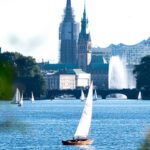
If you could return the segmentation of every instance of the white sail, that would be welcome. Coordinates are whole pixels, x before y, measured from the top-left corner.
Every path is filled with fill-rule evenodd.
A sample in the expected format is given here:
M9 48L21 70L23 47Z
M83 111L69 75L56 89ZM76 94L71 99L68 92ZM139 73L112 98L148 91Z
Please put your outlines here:
M34 96L32 91L31 96L31 101L33 104L34 100Z
M93 99L96 100L97 100L97 93L95 88L95 91Z
M21 98L19 102L19 106L23 106L23 92Z
M13 104L18 104L20 100L20 92L18 88L17 87L16 92L14 96L12 101L10 102Z
M75 134L74 137L81 137L86 138L88 137L88 133L91 125L92 114L92 110L93 96L93 81L90 86L90 87L86 101L85 105L80 121Z
M81 101L85 100L85 98L83 90L81 90L81 95L80 100L83 100Z
M138 100L141 100L142 98L141 92L139 92L138 96Z

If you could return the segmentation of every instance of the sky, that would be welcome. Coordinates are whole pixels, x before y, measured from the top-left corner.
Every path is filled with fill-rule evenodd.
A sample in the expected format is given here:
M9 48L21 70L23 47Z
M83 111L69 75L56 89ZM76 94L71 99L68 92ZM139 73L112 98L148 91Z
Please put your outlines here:
M52 63L58 62L59 50L59 38L58 36L59 26L62 20L67 0L0 0L0 46L3 52L6 51L13 51L19 52L27 56L33 56L39 63L43 59ZM87 14L89 22L89 30L91 34L92 42L93 47L106 47L112 44L116 44L123 43L128 45L132 45L150 37L150 0L86 0L86 4ZM84 0L72 0L72 6L74 10L75 20L80 23L83 12L84 6Z

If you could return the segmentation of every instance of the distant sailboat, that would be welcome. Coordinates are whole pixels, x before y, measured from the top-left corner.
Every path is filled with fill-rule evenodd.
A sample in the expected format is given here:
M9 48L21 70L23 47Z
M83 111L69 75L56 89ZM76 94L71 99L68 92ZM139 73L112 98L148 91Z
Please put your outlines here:
M94 100L96 101L97 99L97 93L95 88L95 91L93 99Z
M34 96L32 91L31 96L31 102L34 103Z
M83 90L81 90L81 95L80 100L83 101L85 100L85 96Z
M12 102L11 100L11 104L18 104L20 100L20 92L18 88L17 87L16 92L14 96Z
M90 87L86 101L82 115L78 126L73 139L71 140L63 141L61 142L65 145L88 145L93 143L93 140L92 139L88 139L88 135L91 124L92 115L92 111L93 95L93 81L90 86Z
M141 90L138 95L138 100L142 100Z
M20 100L18 106L21 107L23 106L23 92Z

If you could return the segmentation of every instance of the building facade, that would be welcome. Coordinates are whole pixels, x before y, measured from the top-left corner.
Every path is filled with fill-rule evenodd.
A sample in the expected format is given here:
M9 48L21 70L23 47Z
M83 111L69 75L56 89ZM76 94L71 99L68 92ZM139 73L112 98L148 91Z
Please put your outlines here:
M75 22L73 12L73 10L71 6L71 0L67 0L67 3L64 16L63 21L60 25L59 32L60 48L60 63L67 64L75 64L77 63L77 59L78 53L77 45L79 30L79 24Z
M76 88L82 88L80 87L84 88L89 87L91 82L91 74L85 72L80 69L73 69L76 75Z
M82 17L81 24L81 31L79 35L78 44L78 67L85 71L87 71L87 68L91 61L92 53L91 42L91 38L90 33L87 33L86 29L87 31L88 19L86 17L86 10L84 7L83 19Z
M43 75L46 82L46 86L47 90L67 90L71 89L71 90L82 87L89 87L91 82L91 75L85 72L84 72L80 69L75 69L71 70L68 70L60 71L53 73L47 73L44 75Z
M142 58L143 57L149 55L150 55L150 38L146 39L148 40L144 40L137 44L133 45L128 45L122 44L122 43L117 45L111 44L109 47L105 48L93 48L93 55L101 56L105 58L109 64L110 57L111 58L113 56L118 56L123 59L126 60L126 64L129 65L135 65L139 64Z
M92 56L92 60L89 66L88 67L88 71L91 75L91 80L93 80L93 83L96 88L101 89L108 89L108 80L109 64L106 64L103 57L102 56L98 56L94 55Z

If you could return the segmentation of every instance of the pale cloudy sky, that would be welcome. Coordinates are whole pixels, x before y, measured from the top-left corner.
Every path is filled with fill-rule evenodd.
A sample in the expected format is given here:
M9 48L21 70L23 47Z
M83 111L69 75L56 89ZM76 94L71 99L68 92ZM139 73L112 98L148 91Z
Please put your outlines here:
M62 20L64 9L66 5L66 0L0 0L0 47L2 47L2 51L16 51L28 56L29 55L35 57L37 61L41 61L43 57L45 60L49 60L52 62L57 62L58 59L59 47L58 33L59 25ZM139 42L144 39L147 39L150 35L150 0L86 0L87 13L89 21L89 28L92 38L93 47L94 46L106 47L112 43L115 44L122 43L131 45ZM74 8L75 20L78 22L80 22L82 16L84 4L84 0L72 0L72 7Z

